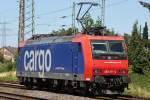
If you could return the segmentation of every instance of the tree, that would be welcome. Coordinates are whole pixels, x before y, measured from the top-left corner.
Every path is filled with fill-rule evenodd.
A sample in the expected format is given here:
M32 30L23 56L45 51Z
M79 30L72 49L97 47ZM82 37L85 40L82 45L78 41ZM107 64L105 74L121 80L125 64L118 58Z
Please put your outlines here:
M75 28L68 28L66 31L66 35L73 35L75 30L76 33L74 34L78 33L78 29L77 28L73 29Z
M83 25L84 25L85 29L89 30L90 29L93 27L101 27L102 25L102 23L100 18L99 16L96 20L92 19L91 15L90 14L89 12L84 18L82 21ZM60 36L67 35L73 35L74 34L74 30L75 30L77 34L79 32L78 28L72 29L74 28L69 27L71 28L65 29L64 28L57 30L59 31L52 31L51 34L55 34ZM110 36L114 36L118 35L112 27L111 31L110 29L106 29L106 34L104 34ZM85 30L82 31L85 32Z
M143 38L144 40L148 40L148 26L146 21L145 24L145 25L143 29Z
M139 31L138 26L138 22L135 22L134 26L133 24L132 36L131 41L136 42L141 40L140 32Z
M129 45L131 36L129 34L125 33L124 32L124 36L126 45Z
M102 22L99 16L98 18L94 24L94 27L101 27L102 26Z
M0 62L3 62L4 60L3 55L0 51Z
M107 30L106 35L109 36L118 36L118 35L113 28L111 29L107 29L106 32Z
M143 64L148 62L148 58L144 48L144 45L141 39L140 33L138 28L138 24L137 22L133 25L133 29L131 39L129 45L129 51L128 49L129 53L128 51L129 59L129 64L132 65L132 68L135 73L144 74L143 69L144 71L142 64L143 66Z
M92 27L93 25L94 27L94 21L89 13L84 17L84 19L82 21L85 28L87 29Z
M67 36L72 35L74 34L74 30L77 34L78 30L77 28L74 29L70 27L71 28L66 29L64 28L60 29L57 31L54 30L50 33L53 34L54 34L58 36L65 36L63 35Z

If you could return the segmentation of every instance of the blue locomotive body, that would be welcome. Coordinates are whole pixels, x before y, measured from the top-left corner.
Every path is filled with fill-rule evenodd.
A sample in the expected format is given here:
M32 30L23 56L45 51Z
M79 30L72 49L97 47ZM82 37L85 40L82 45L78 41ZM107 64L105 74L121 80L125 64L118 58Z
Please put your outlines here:
M17 77L34 78L51 79L72 80L76 79L77 80L83 80L84 68L84 60L83 55L80 44L78 43L68 42L64 42L66 43L60 42L62 43L51 43L37 44L25 45L24 47L20 48L20 52L17 63Z

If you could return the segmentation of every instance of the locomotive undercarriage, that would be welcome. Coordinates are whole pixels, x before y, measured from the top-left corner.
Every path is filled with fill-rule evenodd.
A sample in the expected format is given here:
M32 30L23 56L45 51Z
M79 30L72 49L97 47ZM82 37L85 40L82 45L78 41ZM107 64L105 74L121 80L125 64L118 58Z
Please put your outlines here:
M126 76L96 76L94 77L93 90L94 90L100 94L119 94L123 93L125 88L128 88L128 83L130 83L130 79Z
M61 90L74 91L79 91L86 94L98 95L109 94L119 94L123 93L125 88L128 88L128 84L130 81L128 77L124 76L114 76L116 77L110 76L105 77L101 76L95 76L94 81L92 82L75 81L69 80L60 80L48 79L32 78L27 77L29 78L20 77L18 78L20 83L20 84L24 85L29 89L31 89L36 88L40 90L43 89L55 89L59 91Z

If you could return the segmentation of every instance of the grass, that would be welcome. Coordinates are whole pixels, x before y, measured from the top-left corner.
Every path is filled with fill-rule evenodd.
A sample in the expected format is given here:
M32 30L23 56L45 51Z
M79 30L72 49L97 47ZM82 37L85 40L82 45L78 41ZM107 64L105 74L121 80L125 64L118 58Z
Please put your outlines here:
M5 61L4 63L0 63L0 73L4 72L15 71L16 67L16 63L13 63L9 61Z
M15 72L16 68L16 63L12 63L11 61L4 61L4 63L1 63L0 61L0 81L7 82L16 82L17 80Z
M149 97L150 99L150 76L148 75L143 75L135 74L131 73L130 76L132 82L131 83L129 86L129 90L127 90L126 89L125 94L130 95L144 97Z
M17 72L12 71L10 72L8 72L0 73L0 82L16 82L17 80L16 74L15 73Z
M130 90L126 90L125 94L134 96L143 97L150 98L150 92L149 92L146 90L140 87L141 86L135 86L137 85L130 84L129 89L130 87Z

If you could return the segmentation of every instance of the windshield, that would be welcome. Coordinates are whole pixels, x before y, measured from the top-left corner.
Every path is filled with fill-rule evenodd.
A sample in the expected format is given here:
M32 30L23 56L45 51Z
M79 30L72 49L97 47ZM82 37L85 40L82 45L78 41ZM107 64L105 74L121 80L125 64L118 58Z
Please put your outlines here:
M92 43L93 54L102 53L107 53L107 43Z
M124 52L123 43L122 42L118 42L114 41L115 42L109 42L109 47L110 53L123 53Z
M124 50L123 41L92 41L91 45L92 47L92 53L95 54L124 54L125 51Z

